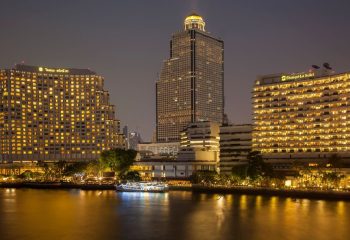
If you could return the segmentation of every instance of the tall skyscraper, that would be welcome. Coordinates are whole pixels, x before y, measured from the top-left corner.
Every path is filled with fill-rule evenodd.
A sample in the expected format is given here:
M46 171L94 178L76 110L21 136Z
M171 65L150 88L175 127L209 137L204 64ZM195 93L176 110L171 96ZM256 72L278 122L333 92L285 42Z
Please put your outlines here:
M11 162L30 162L45 161L50 162L62 160L68 161L82 161L98 159L101 151L119 146L118 140L119 122L115 117L114 106L110 104L108 91L104 90L104 79L91 70L85 69L53 68L18 65L14 69L0 70L0 154L2 161Z
M157 142L164 142L179 141L181 131L191 122L204 121L209 121L222 123L224 111L224 45L223 41L212 36L205 30L205 23L202 17L194 13L185 18L183 31L173 34L170 44L170 58L164 61L160 76L156 84L156 100Z

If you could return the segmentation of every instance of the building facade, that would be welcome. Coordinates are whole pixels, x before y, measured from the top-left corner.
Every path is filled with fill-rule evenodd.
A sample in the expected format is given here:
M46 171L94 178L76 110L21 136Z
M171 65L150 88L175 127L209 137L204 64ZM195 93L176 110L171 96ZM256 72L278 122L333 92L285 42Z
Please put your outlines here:
M196 171L216 171L216 166L217 168L216 162L200 161L177 161L161 159L157 160L146 160L135 162L131 169L139 172L142 178L147 179L157 179L161 178L170 179L189 179L192 174Z
M130 149L137 150L137 145L143 142L142 141L141 135L140 133L135 131L131 131L130 133L129 131L128 138L128 144L129 144L128 148Z
M97 159L101 151L117 147L118 143L119 122L115 117L115 111L114 106L110 104L108 91L104 90L104 78L87 69L53 68L22 65L16 65L14 69L0 70L0 153L2 162L35 162L42 161L51 162L63 160L68 162L73 161L84 161Z
M170 58L164 61L159 78L156 84L156 134L157 142L164 142L179 141L179 133L186 127L188 123L199 121L209 121L222 123L224 111L224 45L223 41L212 36L205 30L205 23L200 15L192 14L185 19L183 31L173 34L170 44Z
M219 142L219 124L214 122L204 121L202 122L196 122L188 124L186 128L181 132L180 137L180 150L178 156L178 161L212 161L215 163L219 163L219 155L220 151Z
M138 149L141 156L139 160L134 163L132 169L139 171L142 177L146 179L153 178L182 179L187 179L196 171L218 171L219 155L219 124L206 121L189 123L185 129L181 132L180 142L153 143L145 144L139 144ZM147 152L151 152L151 154L147 154Z
M230 124L226 125L220 127L220 161L219 165L220 173L224 174L228 174L232 173L232 168L237 165L242 164L247 164L247 154L251 151L252 145L252 124Z
M129 132L127 124L126 126L124 126L122 130L122 134L124 135L125 143L125 148L128 149L129 149Z
M174 158L176 157L179 151L180 146L180 142L166 142L164 143L141 143L137 145L137 150L141 155L144 153L149 156L168 156Z
M272 161L289 163L297 161L309 163L312 162L324 162L333 154L337 154L344 159L348 159L350 155L350 72L338 74L329 71L321 70L310 70L309 72L293 74L278 74L263 76L257 79L253 91L253 112L254 123L252 145L253 150L260 151L265 159Z

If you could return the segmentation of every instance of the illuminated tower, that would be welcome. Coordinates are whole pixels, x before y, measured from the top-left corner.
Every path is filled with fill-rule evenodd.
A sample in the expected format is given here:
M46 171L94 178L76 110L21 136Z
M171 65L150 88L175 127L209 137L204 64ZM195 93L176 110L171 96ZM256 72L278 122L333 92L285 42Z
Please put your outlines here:
M173 34L170 44L170 58L164 61L159 78L156 85L157 142L179 141L179 134L189 123L200 121L209 121L222 123L224 110L224 44L222 40L215 38L205 31L205 23L202 17L194 13L185 18L183 31Z
M118 138L119 122L115 117L114 106L110 104L108 91L104 90L104 79L94 72L87 69L50 68L21 65L16 65L15 69L0 70L0 155L2 161L11 162L36 162L40 161L51 162L63 160L68 162L73 161L85 161L98 159L101 151L119 146Z

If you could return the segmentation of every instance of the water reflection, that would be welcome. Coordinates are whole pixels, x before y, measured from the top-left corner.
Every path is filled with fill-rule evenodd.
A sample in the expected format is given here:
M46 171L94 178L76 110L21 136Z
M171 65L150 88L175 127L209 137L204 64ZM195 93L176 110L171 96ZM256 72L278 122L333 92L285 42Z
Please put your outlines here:
M317 201L313 200L243 195L193 194L189 192L149 193L117 193L113 191L85 191L73 190L69 191L18 189L0 189L0 229L7 229L0 233L0 240L15 239L109 239L266 239L330 239L343 239L350 234L349 226L350 222L350 202Z

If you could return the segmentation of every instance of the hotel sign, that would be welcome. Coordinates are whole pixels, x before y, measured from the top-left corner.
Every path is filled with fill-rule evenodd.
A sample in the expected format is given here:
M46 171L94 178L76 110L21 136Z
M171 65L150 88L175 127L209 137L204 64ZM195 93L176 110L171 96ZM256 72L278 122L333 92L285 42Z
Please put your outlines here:
M54 73L69 73L69 70L68 69L64 69L58 68L56 69L52 68L40 67L38 68L39 72Z
M300 80L301 79L310 78L315 76L315 73L301 73L299 74L283 75L281 77L281 81Z

